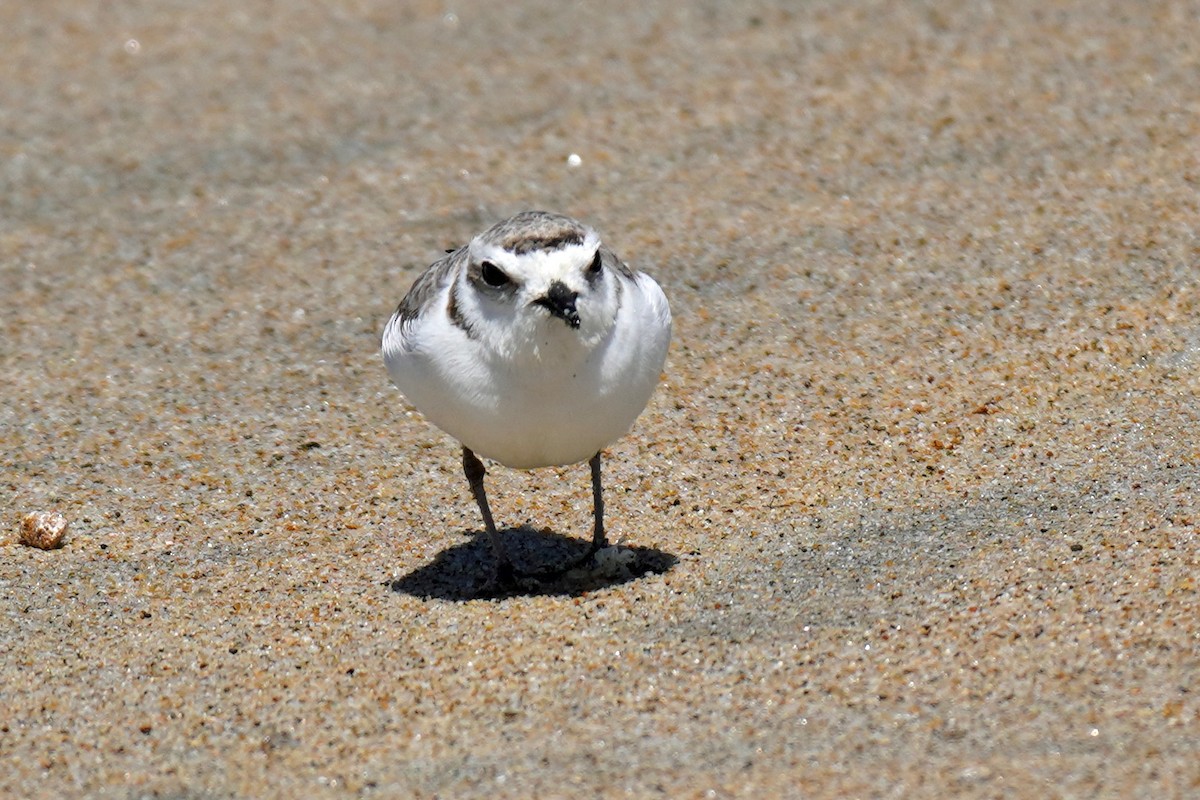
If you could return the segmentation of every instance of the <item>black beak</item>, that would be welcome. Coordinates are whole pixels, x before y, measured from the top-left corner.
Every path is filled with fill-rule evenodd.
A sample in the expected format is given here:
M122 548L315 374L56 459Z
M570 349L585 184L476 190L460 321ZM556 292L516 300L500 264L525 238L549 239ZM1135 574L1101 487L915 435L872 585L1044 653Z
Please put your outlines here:
M559 281L553 281L546 295L537 299L533 303L545 307L552 315L561 319L567 323L570 328L578 330L581 321L576 308L578 293L572 291Z

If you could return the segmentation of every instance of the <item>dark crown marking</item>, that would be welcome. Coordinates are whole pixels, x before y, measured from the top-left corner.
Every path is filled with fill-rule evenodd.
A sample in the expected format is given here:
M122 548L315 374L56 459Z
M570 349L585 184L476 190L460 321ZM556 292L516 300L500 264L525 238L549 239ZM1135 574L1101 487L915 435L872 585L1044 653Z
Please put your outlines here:
M522 255L537 251L551 251L574 245L581 245L585 240L587 229L572 218L543 211L525 211L497 224L483 234L483 238L516 255Z
M580 245L584 242L583 233L577 230L565 230L547 235L515 235L502 241L501 246L516 255L521 255L536 251L551 251L560 249L567 246Z

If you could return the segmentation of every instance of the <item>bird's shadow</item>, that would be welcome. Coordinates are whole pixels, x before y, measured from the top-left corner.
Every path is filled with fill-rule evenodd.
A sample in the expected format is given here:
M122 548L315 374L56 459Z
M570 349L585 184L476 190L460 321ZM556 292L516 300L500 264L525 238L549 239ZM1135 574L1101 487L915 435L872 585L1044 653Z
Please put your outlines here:
M620 570L610 571L579 569L553 574L556 568L580 558L586 553L589 543L553 532L522 526L499 531L505 546L517 569L527 576L542 574L539 578L523 577L513 585L496 586L488 584L495 567L495 556L487 536L483 531L468 531L469 541L446 548L430 563L403 576L385 581L392 590L422 598L461 601L474 599L549 595L570 596L628 582L648 574L663 574L679 563L676 555L653 548L621 545L622 553L628 553Z

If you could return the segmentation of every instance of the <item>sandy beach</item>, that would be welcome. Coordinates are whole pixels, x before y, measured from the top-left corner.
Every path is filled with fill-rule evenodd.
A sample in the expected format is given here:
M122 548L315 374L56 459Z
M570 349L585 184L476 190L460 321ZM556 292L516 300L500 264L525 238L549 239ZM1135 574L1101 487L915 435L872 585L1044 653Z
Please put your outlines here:
M1200 5L1194 2L612 2L115 3L59 2L0 5L0 543L0 797L29 798L1016 798L1200 797L1200 145ZM639 556L635 572L480 598L472 590L492 558L452 440L427 423L389 383L378 350L383 323L422 269L494 222L526 207L561 211L590 223L629 264L654 276L670 297L676 328L662 383L633 430L605 454L609 534ZM523 565L547 564L584 546L592 524L588 465L525 472L489 468L491 506ZM18 543L24 516L60 512L69 524L64 546L46 551Z

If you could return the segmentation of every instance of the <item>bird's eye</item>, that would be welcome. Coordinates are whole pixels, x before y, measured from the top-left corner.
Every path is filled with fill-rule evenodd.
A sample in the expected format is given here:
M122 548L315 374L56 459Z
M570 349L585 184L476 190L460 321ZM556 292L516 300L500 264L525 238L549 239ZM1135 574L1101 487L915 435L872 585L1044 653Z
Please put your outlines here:
M496 288L504 286L510 282L510 278L496 265L488 260L481 263L480 271L481 277L486 284Z
M594 276L599 275L602 269L602 259L600 251L598 249L594 257L587 270L588 276Z

